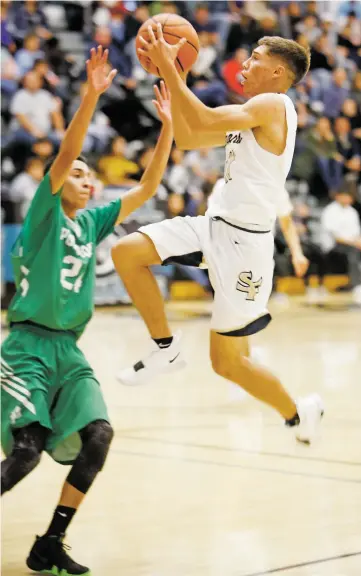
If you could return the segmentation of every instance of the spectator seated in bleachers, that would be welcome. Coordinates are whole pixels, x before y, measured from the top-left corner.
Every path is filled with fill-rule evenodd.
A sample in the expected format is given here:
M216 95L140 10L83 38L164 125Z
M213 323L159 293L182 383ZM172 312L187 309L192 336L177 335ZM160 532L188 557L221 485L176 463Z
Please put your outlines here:
M189 186L190 176L189 172L184 164L184 151L173 147L170 158L170 161L164 178L164 182L170 194L181 196L185 195Z
M338 117L335 121L335 130L338 156L337 154L337 159L341 166L344 175L350 175L355 182L360 178L361 161L361 151L357 140L352 133L350 120L346 117Z
M47 20L40 3L35 0L25 0L25 2L16 2L13 6L13 17L14 35L16 39L23 40L30 32L34 33L38 37L45 40L51 38L52 34L48 28Z
M330 120L323 115L314 126L304 131L298 140L297 151L294 161L292 174L297 177L311 182L317 175L321 178L327 190L335 190L340 185L342 176L342 166L338 161L336 138L332 130ZM318 189L317 193L321 193Z
M358 70L355 74L353 81L351 90L350 95L351 98L356 101L358 108L359 114L361 111L361 70Z
M352 205L354 201L354 194L350 185L345 183L336 193L334 200L324 210L321 217L321 231L322 247L329 260L333 257L340 255L347 259L347 264L350 281L350 287L353 291L353 296L356 303L361 305L361 226L359 214Z
M314 75L312 75L312 86L310 92L310 96L312 104L322 104L322 108L324 115L333 119L339 116L344 101L349 95L349 85L346 72L343 68L338 68L333 71L332 75L328 81L325 81L325 77L323 74L322 78L316 79Z
M106 150L109 146L110 140L116 136L116 132L112 127L109 117L101 110L101 101L98 101L97 107L88 130L87 136L84 142L83 153L87 155L91 153L96 154L104 154ZM80 84L79 93L72 100L68 110L68 123L69 123L79 106L82 98L86 92L87 88L87 83L84 82Z
M351 127L351 132L353 137L357 140L359 145L361 144L361 111L358 107L356 100L349 98L344 101L342 108L342 115L349 119Z
M201 101L208 106L219 106L226 103L227 90L222 76L221 65L216 48L214 44L214 35L206 31L199 32L200 48L197 60L193 66L189 76L189 80L192 90Z
M19 213L18 211L19 221L23 221L31 202L40 183L44 175L44 165L40 158L35 157L31 157L26 164L25 170L15 177L10 186L10 199L18 205Z
M324 302L327 296L327 291L324 285L324 280L326 272L326 258L321 248L318 244L314 233L312 213L310 206L304 203L300 203L295 206L293 216L300 239L303 252L310 263L304 278L308 303L313 304L320 304ZM316 276L317 280L317 286L310 286L310 276Z
M32 144L31 149L31 154L41 159L44 164L54 155L55 148L53 143L47 138L43 138L36 141Z
M48 92L42 88L43 84L42 78L36 72L32 71L27 73L23 80L23 88L16 93L11 103L10 109L13 119L11 125L12 132L7 143L22 142L30 145L38 139L47 138L57 145L59 144L64 134L64 120L61 112L59 109L59 102Z
M44 58L44 52L40 48L40 39L35 33L29 33L24 39L23 48L17 51L16 54L15 59L20 71L21 76L23 76L34 67L36 61Z
M36 60L32 69L39 75L43 82L43 88L55 96L57 96L65 102L67 102L69 98L69 94L68 90L69 86L69 83L65 81L65 82L58 76L54 73L46 59L43 58Z
M218 40L218 33L217 24L211 17L209 9L208 3L201 3L197 5L193 15L192 23L194 27L198 34L205 32L211 36L210 40L211 44L217 44Z
M248 49L240 47L235 52L224 64L222 72L228 91L228 98L231 102L238 103L243 103L245 100L243 86L241 82L241 76L243 68L243 64L249 57Z
M20 69L11 53L10 53L6 47L2 46L1 49L1 93L3 97L7 97L11 98L15 93L18 89L18 84L21 77ZM3 108L3 102L2 105Z
M105 186L120 186L118 187L133 185L134 181L131 177L139 171L138 165L125 158L126 143L125 139L117 135L111 143L111 150L109 154L99 159L98 168L99 175Z

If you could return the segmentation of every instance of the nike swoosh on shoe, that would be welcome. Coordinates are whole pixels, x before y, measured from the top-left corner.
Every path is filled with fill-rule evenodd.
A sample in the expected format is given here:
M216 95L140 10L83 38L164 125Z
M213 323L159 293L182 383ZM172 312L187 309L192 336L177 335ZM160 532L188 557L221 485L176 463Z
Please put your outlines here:
M180 351L173 359L168 362L171 363L172 363L179 357L180 353Z

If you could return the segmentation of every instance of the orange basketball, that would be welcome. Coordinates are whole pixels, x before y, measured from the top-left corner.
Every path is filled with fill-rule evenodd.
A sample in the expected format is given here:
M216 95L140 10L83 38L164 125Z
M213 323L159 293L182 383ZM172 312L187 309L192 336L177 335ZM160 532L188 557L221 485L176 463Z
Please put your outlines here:
M186 38L187 42L181 47L176 60L176 67L178 71L188 71L197 59L199 48L199 41L197 33L191 24L185 19L175 14L164 13L155 16L147 20L141 27L138 32L136 40L136 49L143 47L138 37L141 36L147 41L149 41L148 27L151 26L155 33L159 21L162 25L163 35L166 42L170 44L177 44L181 38ZM145 70L155 75L160 76L159 69L153 64L149 58L138 54L139 61Z

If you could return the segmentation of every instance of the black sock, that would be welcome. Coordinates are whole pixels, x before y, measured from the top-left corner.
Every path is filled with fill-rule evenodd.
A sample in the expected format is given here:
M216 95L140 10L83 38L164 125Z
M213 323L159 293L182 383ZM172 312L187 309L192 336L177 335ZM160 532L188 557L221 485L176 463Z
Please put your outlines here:
M287 420L285 420L285 425L291 427L295 426L300 424L300 419L298 414L296 411L296 413L291 419Z
M53 518L48 529L46 533L47 536L59 536L66 533L66 531L76 511L76 509L64 506L58 506L55 510Z
M154 342L155 341L159 348L164 349L164 348L168 348L171 344L173 340L173 336L165 338L158 338L160 339L153 338Z

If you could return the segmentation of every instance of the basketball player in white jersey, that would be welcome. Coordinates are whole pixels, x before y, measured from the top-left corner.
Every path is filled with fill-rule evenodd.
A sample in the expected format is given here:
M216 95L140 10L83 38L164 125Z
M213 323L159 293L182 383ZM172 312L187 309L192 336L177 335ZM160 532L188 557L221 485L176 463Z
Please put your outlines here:
M314 394L295 402L274 375L253 363L249 356L248 337L266 327L271 319L267 306L272 287L274 246L272 230L277 215L281 215L296 272L301 277L308 267L290 216L284 208L287 201L285 182L293 158L297 123L297 116L292 102L286 93L291 86L301 80L309 69L310 57L308 52L296 42L277 37L264 37L243 66L243 82L245 95L251 97L246 104L208 108L189 90L177 71L174 62L183 40L173 47L165 43L160 25L154 35L149 27L150 42L143 41L140 53L148 57L160 70L171 96L170 101L176 143L179 148L186 149L226 145L225 182L212 201L205 216L193 217L179 217L143 227L138 232L124 238L113 250L113 258L116 268L158 347L149 355L121 373L118 378L127 385L146 383L156 374L173 370L184 366L178 333L173 336L166 319L162 296L148 266L175 262L197 265L203 261L207 263L212 284L215 292L210 337L210 353L213 369L219 375L238 384L253 396L275 408L289 426L295 426L297 439L306 443L311 442L323 413L320 396ZM156 89L157 98L163 104L169 98L164 83L160 92Z

